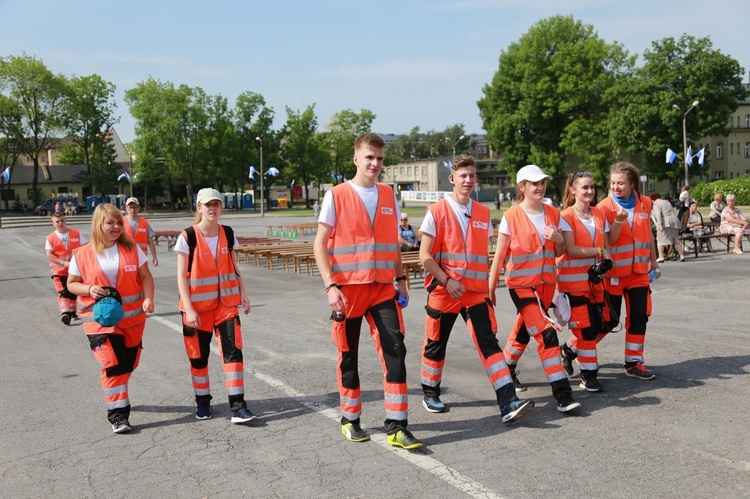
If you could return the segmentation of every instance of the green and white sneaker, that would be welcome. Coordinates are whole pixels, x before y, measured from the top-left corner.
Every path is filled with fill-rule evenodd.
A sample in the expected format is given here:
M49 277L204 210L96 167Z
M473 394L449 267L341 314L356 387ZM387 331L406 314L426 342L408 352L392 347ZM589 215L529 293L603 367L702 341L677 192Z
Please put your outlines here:
M349 422L341 425L341 432L349 441L356 442L361 442L368 441L370 437L366 432L362 430L358 422Z
M399 429L391 434L387 434L387 442L393 446L398 446L410 450L423 447L423 443L416 438L408 431L404 429Z

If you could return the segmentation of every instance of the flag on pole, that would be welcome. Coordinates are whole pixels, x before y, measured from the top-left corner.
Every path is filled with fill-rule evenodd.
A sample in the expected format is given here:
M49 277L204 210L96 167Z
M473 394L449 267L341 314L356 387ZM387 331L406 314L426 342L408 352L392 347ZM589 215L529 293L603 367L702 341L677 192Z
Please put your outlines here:
M2 176L6 183L9 183L10 181L10 167L6 167L6 169L2 172Z
M120 181L124 179L129 179L128 175L127 173L123 173L118 176L117 180Z
M250 166L249 173L249 178L254 179L254 177L257 172L254 166Z
M450 161L446 162L444 160L444 166L448 169L450 170L452 167L452 165Z
M696 156L698 159L698 164L701 166L705 165L704 164L704 162L705 148L702 148L696 155Z
M693 159L691 147L689 145L686 153L685 162L689 167L692 163L692 159Z
M272 167L268 169L267 173L272 176L276 176L280 173L279 170L274 167Z
M677 156L677 154L669 148L668 147L666 154L666 163L672 164Z

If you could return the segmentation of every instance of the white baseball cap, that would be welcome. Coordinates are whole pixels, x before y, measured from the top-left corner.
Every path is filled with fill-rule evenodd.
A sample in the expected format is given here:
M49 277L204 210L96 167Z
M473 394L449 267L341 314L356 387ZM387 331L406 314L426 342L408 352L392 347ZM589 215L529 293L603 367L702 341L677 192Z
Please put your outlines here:
M126 206L132 203L139 205L139 201L138 200L136 197L131 197L127 199L125 204Z
M543 179L552 180L551 176L544 173L540 167L536 165L526 165L517 172L517 178L516 183L518 184L524 180L532 182L536 182Z
M213 200L223 201L221 194L216 189L210 188L203 188L198 192L197 197L196 203L205 204Z
M403 220L409 219L408 218L408 214L404 213L401 213L401 217L399 217Z

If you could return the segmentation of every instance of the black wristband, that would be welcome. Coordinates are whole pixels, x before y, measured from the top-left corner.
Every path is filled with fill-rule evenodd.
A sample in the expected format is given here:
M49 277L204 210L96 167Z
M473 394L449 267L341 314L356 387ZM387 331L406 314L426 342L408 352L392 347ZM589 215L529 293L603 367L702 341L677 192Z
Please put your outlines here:
M395 280L397 282L401 281L405 281L407 276L403 275L402 276L396 277Z
M335 284L337 283L333 283L328 285L325 287L325 292L327 292L332 288L338 285Z

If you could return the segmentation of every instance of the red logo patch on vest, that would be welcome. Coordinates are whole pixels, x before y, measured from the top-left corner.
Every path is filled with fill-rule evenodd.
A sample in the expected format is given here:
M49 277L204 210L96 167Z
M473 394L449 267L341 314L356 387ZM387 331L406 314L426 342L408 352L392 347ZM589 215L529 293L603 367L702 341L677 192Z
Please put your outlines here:
M381 207L381 214L386 215L393 215L393 209L389 207Z
M133 272L137 270L137 266L135 265L125 265L124 267L124 271L129 272Z
M472 226L473 228L486 229L488 228L488 224L485 222L477 221L473 221Z

